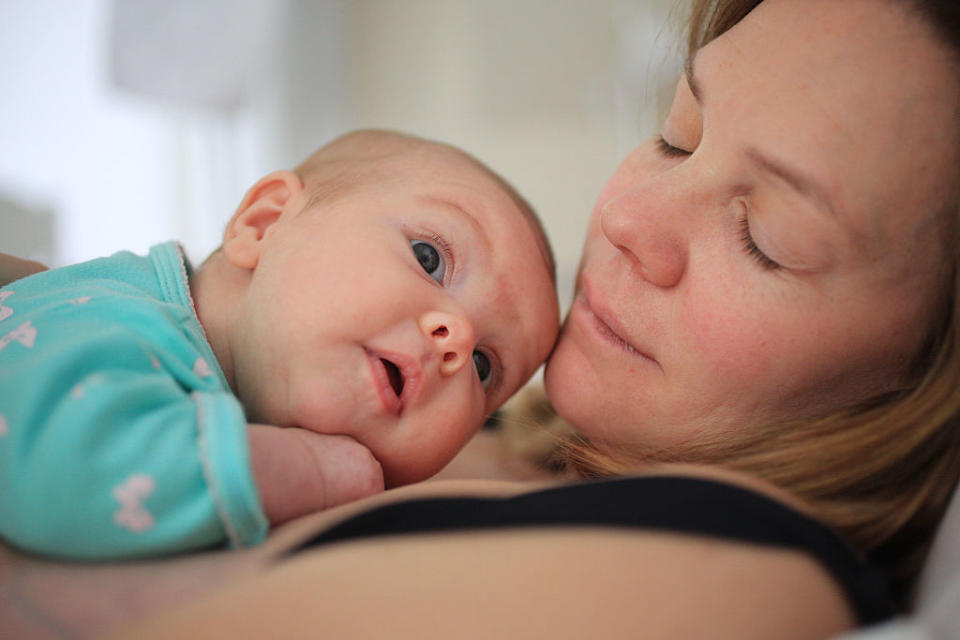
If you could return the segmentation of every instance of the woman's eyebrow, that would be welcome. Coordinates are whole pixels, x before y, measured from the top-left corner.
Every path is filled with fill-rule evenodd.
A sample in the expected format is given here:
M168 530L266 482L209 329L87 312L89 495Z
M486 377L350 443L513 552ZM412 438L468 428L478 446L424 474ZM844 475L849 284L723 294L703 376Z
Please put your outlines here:
M780 179L802 196L812 201L830 215L835 217L837 210L829 196L829 191L819 182L804 172L783 162L770 157L755 148L751 147L746 150L746 155L758 169ZM687 58L684 65L684 74L690 90L698 105L703 106L704 96L702 87L699 83L695 73L695 55Z
M802 171L765 155L756 148L751 147L746 150L746 155L758 169L779 178L799 194L812 201L832 217L836 217L836 210L829 196L828 190L816 180Z

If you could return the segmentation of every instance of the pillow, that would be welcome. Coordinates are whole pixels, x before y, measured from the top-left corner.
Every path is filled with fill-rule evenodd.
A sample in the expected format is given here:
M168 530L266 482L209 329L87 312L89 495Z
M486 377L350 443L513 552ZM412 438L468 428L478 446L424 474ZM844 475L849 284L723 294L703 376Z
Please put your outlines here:
M960 635L960 557L960 488L957 489L941 523L925 565L919 577L913 614L876 627L861 630L842 635L842 640L926 640L956 638Z

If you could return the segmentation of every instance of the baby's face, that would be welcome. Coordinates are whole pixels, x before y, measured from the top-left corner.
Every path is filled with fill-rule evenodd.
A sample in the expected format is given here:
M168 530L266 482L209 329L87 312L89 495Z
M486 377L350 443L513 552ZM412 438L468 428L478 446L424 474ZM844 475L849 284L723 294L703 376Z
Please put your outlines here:
M535 233L513 200L485 171L443 148L391 159L385 179L351 187L335 200L282 217L269 228L231 340L238 393L251 421L302 427L321 433L349 435L368 447L383 465L388 486L418 481L440 470L478 429L484 419L523 384L550 352L558 329L558 308L555 289Z

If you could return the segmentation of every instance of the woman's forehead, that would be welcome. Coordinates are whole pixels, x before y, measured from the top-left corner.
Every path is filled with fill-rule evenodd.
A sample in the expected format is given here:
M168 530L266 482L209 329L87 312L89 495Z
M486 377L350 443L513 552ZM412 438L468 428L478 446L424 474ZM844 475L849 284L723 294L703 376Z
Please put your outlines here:
M841 124L850 128L872 126L874 120L883 120L901 134L919 124L916 114L942 116L937 122L942 126L954 120L957 91L957 68L947 48L934 37L931 28L890 0L766 0L740 23L696 54L695 65L708 90L719 92L726 86L741 93L728 99L748 109L753 101L779 99L778 105L787 115L820 114L824 125ZM831 102L839 106L834 109L826 108ZM867 138L879 138L882 130Z
M707 115L728 116L723 126L735 131L735 137L807 169L835 194L849 223L883 240L913 228L947 208L946 198L956 199L956 168L960 162L960 130L956 117L960 85L955 63L927 25L895 3L884 0L766 0L737 26L703 48L695 58L694 66Z

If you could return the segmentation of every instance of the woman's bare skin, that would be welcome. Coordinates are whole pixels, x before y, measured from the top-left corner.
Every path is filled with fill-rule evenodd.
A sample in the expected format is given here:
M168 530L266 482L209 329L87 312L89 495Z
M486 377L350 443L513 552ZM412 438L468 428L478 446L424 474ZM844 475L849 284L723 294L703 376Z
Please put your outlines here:
M273 564L278 555L314 533L357 512L388 502L425 495L509 495L542 486L542 482L512 482L507 480L531 480L539 476L537 471L521 462L509 460L501 455L495 434L482 431L456 459L433 480L385 492L364 500L334 508L295 520L274 530L264 544L251 549L227 551L221 549L186 555L118 563L72 563L37 557L18 551L0 542L0 637L33 638L77 638L98 635L163 610L192 600L217 588L261 572ZM504 480L480 480L481 477L498 477Z
M256 548L230 551L218 550L165 558L117 563L70 563L35 557L0 544L0 636L23 638L65 638L94 636L167 608L190 601L219 587L260 572L269 567L279 554L315 532L357 511L393 499L435 493L495 494L527 488L523 485L507 486L502 483L465 480L422 484L387 492L366 500L298 519L275 530L267 542Z
M494 434L482 432L436 480L403 487L295 520L275 529L264 544L251 549L227 551L222 549L180 556L119 563L71 563L35 557L0 544L0 636L23 638L78 638L102 635L180 607L275 568L278 557L318 531L362 511L390 502L419 497L440 495L509 496L557 483L528 465L502 456ZM759 489L802 511L802 505L784 493L733 473L679 466L668 472L715 477ZM603 532L592 531L580 534L585 545L593 544ZM500 534L502 543L511 544L517 536ZM482 474L491 474L501 480L478 479ZM750 546L733 552L751 554ZM545 544L552 534L543 533ZM825 575L819 579L830 584ZM482 534L475 536L479 545Z

